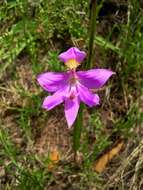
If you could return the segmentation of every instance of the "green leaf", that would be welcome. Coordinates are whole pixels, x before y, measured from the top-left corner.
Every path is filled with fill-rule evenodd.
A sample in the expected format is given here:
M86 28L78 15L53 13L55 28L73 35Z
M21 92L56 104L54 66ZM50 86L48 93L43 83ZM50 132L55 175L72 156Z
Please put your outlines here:
M115 52L119 54L121 54L121 49L118 47L114 45L110 42L100 36L95 36L95 43L100 46L105 48L106 49L110 49Z

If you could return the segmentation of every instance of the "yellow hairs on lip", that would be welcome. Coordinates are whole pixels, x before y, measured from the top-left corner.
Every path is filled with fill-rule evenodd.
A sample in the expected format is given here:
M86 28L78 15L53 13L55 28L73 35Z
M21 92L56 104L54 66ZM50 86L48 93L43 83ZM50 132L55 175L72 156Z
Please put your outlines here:
M72 69L76 69L79 65L81 63L78 62L74 59L69 59L65 64L68 68Z

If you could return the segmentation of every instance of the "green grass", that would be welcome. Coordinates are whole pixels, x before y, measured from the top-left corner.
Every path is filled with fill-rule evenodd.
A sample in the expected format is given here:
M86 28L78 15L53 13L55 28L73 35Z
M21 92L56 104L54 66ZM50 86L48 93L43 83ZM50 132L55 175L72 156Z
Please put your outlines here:
M114 22L111 16L115 17L115 15L97 16L97 23L96 34L94 40L95 51L94 66L100 66L110 68L116 72L116 74L106 87L99 91L102 102L99 108L91 110L86 110L89 116L82 134L79 151L82 156L82 163L76 165L69 161L62 160L52 172L48 171L49 157L49 152L46 152L44 156L39 155L34 149L38 138L48 121L55 113L55 120L57 114L61 118L60 108L52 112L47 112L41 109L42 100L47 94L37 85L36 78L39 73L47 71L64 71L65 67L58 59L58 54L70 46L76 45L82 49L87 51L89 37L88 33L89 13L89 6L87 0L62 0L64 1L54 0L29 1L21 0L8 0L0 3L0 109L1 120L0 125L0 168L4 173L0 172L0 187L4 190L11 190L15 189L22 190L44 190L44 188L57 187L60 183L62 188L66 188L66 185L70 185L72 189L87 189L94 187L100 190L105 182L105 176L100 175L92 170L93 163L100 153L115 142L113 135L122 137L127 143L129 138L138 143L140 140L140 135L135 132L143 123L142 104L143 78L143 36L142 32L143 28L143 10L140 3L136 0L132 0L125 4L127 11L124 11ZM103 21L109 22L106 27L106 32L104 26Z

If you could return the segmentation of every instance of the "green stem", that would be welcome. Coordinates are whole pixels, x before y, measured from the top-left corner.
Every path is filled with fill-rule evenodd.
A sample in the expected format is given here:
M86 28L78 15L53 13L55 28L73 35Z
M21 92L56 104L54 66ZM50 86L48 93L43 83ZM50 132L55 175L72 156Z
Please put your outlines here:
M88 69L92 68L92 60L93 54L94 38L95 34L96 20L96 14L97 16L96 7L96 0L91 0L90 7L90 18L89 33L89 40L88 49L89 53L88 51L88 56L87 63L85 68Z
M83 116L82 118L83 114L83 109L84 105L82 103L79 110L79 113L76 120L74 127L73 136L73 143L74 157L76 161L77 152L79 148L80 144L80 140L82 128Z
M97 0L91 0L90 3L90 10L89 14L90 16L89 31L89 38L88 51L88 55L87 64L85 65L85 69L91 69L93 65L93 58L94 42L95 37L96 25L96 19L99 12L103 4L103 2L106 0L100 0L100 2L97 6Z

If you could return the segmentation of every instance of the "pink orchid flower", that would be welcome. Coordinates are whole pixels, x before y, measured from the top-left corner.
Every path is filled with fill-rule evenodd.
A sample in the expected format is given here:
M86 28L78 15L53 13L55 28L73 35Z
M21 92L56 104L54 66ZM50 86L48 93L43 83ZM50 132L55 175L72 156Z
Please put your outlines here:
M93 93L91 90L94 89L98 89L103 86L106 82L106 81L115 73L111 71L106 69L93 69L86 71L75 71L76 67L81 63L86 56L86 53L82 51L75 47L72 47L67 51L59 55L59 59L64 62L70 69L69 71L60 73L52 72L47 72L39 75L37 79L41 87L45 90L49 92L54 92L54 94L47 97L44 100L42 107L48 110L52 109L56 106L64 102L65 104L65 115L69 129L72 126L77 116L80 104L81 101L90 107L91 107L99 105L99 101L100 99L98 95Z

